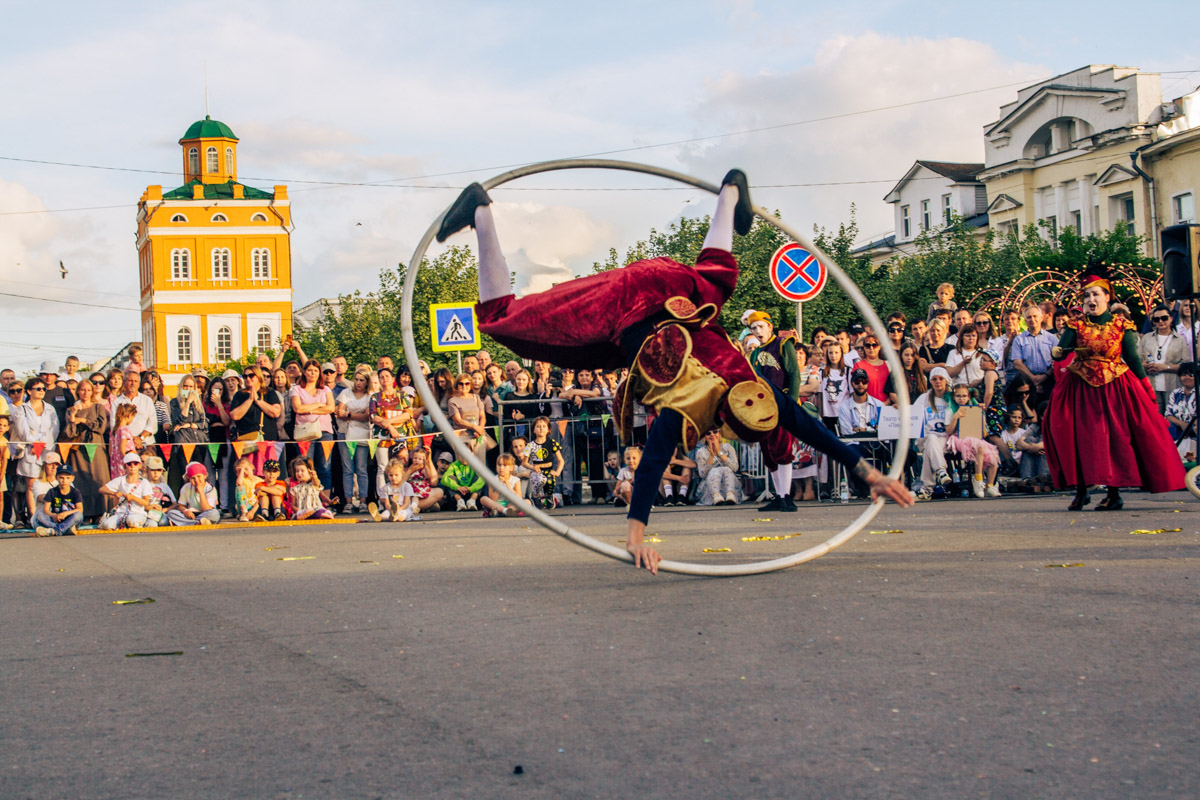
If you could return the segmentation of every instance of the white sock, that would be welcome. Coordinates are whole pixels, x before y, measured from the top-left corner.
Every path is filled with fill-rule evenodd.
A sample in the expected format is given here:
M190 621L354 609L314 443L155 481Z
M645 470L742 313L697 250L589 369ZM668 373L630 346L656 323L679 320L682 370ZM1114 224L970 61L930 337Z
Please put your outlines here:
M734 211L739 199L739 193L737 187L732 185L725 185L718 196L717 206L711 220L710 225L703 244L703 248L713 248L731 252L732 248Z
M664 496L668 496L668 497L673 495L673 485L669 483L663 485L663 492Z
M777 474L780 475L780 480L782 489L781 496L785 494L790 495L792 489L793 471L793 465L790 463L778 467Z
M777 467L775 470L770 472L771 481L776 495L782 497L788 494L790 488L782 479L782 467Z
M478 275L480 302L486 302L512 293L510 274L502 252L489 204L476 207L475 213L475 224L479 261L479 271Z

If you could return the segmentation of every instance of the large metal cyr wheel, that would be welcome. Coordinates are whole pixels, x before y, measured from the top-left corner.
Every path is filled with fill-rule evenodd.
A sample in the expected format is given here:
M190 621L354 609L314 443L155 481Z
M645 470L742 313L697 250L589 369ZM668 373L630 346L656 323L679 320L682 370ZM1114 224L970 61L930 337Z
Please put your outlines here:
M1200 464L1187 472L1185 478L1185 486L1194 496L1200 499Z
M459 458L466 462L498 493L548 530L605 556L632 563L632 557L625 549L603 542L574 529L530 504L506 487L454 432L453 426L446 417L425 381L416 381L414 385L431 417ZM792 555L763 561L738 564L699 564L666 560L660 561L659 570L690 575L724 577L757 574L785 569L818 558L843 544L862 530L881 511L884 501L880 499L872 503L842 531L821 543ZM520 167L481 183L489 191L522 177L561 170L599 169L635 172L669 179L715 194L719 193L720 187L687 175L662 168L630 162L598 159L548 161ZM883 324L861 291L831 258L794 229L761 207L754 207L756 215L816 255L822 262L874 330L884 331ZM409 263L402 298L402 332L405 355L409 364L417 364L419 356L415 348L411 308L416 276L427 251L445 215L445 210L431 225L420 240ZM900 431L896 453L906 453L909 445L909 400L905 382L899 381L896 386L899 397ZM889 369L896 374L902 374L902 365L892 348L884 348ZM900 480L905 458L897 458L888 476Z

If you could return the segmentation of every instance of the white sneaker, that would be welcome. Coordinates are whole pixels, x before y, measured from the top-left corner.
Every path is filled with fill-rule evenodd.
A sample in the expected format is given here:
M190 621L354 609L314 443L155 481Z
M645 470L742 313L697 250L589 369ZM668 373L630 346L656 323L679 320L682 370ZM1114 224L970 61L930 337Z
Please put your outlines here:
M936 470L935 479L940 485L946 486L952 483L952 480L946 470Z
M1001 492L996 484L991 484L986 487L985 492L985 496L991 498L996 498L1001 497Z
M738 503L736 493L731 490L726 496L726 502L730 505L735 505Z
M978 498L982 498L985 496L984 489L984 485L982 479L978 477L972 476L971 479L971 485L974 496Z
M466 505L467 510L478 510L476 499L472 498L467 500Z
M456 510L460 512L465 511L467 507L465 501L460 497L456 499Z
M8 531L13 529L13 525L9 523L0 522L0 530Z
M48 537L53 535L54 531L51 529L46 527L38 526L35 531L36 537Z
M203 526L208 525L213 525L212 521L206 517L200 517L199 524Z
M509 516L511 509L507 506L502 506L495 512L495 515L505 517Z

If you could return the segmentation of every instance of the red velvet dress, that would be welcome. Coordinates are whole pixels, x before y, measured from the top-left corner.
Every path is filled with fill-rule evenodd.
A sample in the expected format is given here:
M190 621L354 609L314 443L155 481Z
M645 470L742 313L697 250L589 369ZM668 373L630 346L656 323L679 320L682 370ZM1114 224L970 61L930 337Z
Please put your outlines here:
M1139 487L1154 493L1184 489L1183 465L1146 379L1139 379L1122 357L1122 340L1133 324L1119 317L1099 323L1073 319L1067 323L1074 332L1075 358L1053 391L1043 429L1050 472L1056 488L1074 487L1083 484L1118 488ZM1070 345L1069 337L1064 335L1064 344Z

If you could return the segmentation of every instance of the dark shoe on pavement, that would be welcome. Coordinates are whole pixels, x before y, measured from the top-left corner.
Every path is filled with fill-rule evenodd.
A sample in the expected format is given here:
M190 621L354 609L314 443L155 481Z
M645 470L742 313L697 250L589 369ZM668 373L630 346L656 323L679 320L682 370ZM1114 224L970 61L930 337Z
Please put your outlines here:
M796 512L798 509L793 500L790 496L786 496L781 499L781 505L778 510L781 512Z
M1080 511L1092 501L1090 495L1085 495L1081 497L1076 496L1069 505L1067 509L1069 511Z
M435 237L439 243L443 242L453 234L468 227L474 227L475 211L478 207L488 205L492 202L487 193L479 183L472 183L464 189L447 212Z
M782 506L782 498L778 496L773 496L772 499L762 506L758 507L758 511L768 512L781 510Z
M1118 496L1114 498L1108 496L1098 504L1096 508L1097 511L1118 511L1123 509L1123 499Z
M754 216L746 175L739 169L732 169L727 173L722 182L722 186L733 185L738 189L739 197L734 213L734 230L740 235L746 235L752 227Z

